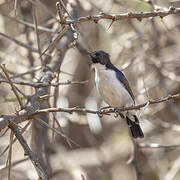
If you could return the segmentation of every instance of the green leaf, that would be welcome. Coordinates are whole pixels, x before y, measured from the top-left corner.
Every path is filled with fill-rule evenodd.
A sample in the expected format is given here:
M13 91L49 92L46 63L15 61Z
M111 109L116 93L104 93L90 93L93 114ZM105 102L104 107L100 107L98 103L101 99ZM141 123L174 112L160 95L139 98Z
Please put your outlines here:
M4 102L17 102L18 101L17 98L6 98L5 97ZM21 100L28 99L25 97L20 97Z

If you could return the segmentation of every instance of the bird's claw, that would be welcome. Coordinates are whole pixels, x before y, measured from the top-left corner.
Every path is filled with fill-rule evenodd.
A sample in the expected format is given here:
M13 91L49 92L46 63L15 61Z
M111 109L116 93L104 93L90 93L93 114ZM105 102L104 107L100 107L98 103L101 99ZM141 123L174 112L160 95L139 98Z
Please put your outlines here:
M114 116L116 119L119 115L119 109L120 108L116 107L114 109L115 114L114 115Z
M119 113L119 109L121 109L119 107L115 107L114 110L115 113Z
M114 109L115 114L114 117L117 118L120 114L121 118L124 118L124 115L118 111L122 108L116 107Z
M108 107L103 107L98 109L97 113L100 118L103 116L103 110L110 108L110 106L106 106Z
M101 119L103 116L102 112L103 114L102 109L102 108L101 108L97 110L97 114Z

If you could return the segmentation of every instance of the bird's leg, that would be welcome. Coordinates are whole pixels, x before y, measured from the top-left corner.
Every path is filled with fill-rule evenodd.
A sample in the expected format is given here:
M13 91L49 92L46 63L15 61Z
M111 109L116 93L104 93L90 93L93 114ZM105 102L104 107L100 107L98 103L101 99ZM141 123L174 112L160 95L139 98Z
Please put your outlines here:
M115 112L115 117L118 117L119 114L123 120L125 117L126 116L122 115L124 114L118 111L124 107L125 106L120 106L122 107L116 107L114 108Z
M112 106L104 106L106 107L102 107L98 109L97 113L99 117L102 117L103 116L102 112L103 114L103 110L110 108Z

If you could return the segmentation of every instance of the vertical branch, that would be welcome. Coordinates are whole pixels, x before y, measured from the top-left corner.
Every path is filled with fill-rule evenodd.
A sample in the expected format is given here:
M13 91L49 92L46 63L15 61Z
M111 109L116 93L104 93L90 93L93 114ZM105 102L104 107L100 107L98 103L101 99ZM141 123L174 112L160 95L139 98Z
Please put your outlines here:
M57 101L59 97L59 86L57 86L56 88L55 86L54 93L54 98L53 103L53 107L57 107ZM55 128L55 125L56 113L54 113L53 118L53 122L52 127ZM56 82L59 82L60 68L57 74L57 77ZM53 141L55 137L55 133L53 130L52 132L52 139Z
M7 162L8 168L8 180L10 180L11 170L11 164L12 156L12 152L13 138L13 133L11 130L10 137L10 143L8 157L8 162L7 160L8 164Z
M62 30L60 34L56 37L54 41L45 51L45 52L49 49L56 47L57 53L52 57L51 62L47 64L47 68L44 69L44 73L42 77L41 78L40 82L45 83L49 83L55 78L54 73L56 73L60 67L66 53L68 49L68 45L72 42L72 33L73 32L69 31L69 26L65 26ZM49 145L50 143L47 129L46 127L42 127L38 121L33 121L32 132L32 137L31 141L33 150L37 155L40 160L41 163L44 168L47 169L48 173L51 173L51 166L49 158L50 155L49 150ZM37 109L41 109L48 108L49 104L47 100L40 100L40 98L38 97L44 96L49 94L50 88L51 87L37 87L36 92L32 97L30 101L32 106L34 106L35 105ZM43 113L36 116L35 117L35 118L43 120L46 124L49 124L49 114L45 113ZM59 40L62 38L62 41Z
M17 2L18 4L17 0L14 0L14 16L18 15L17 14Z
M41 65L44 66L44 63L41 55L41 51L40 42L38 30L38 25L36 11L36 6L33 4L32 8L33 6L33 18L35 26L35 30L37 41L39 56L41 61Z

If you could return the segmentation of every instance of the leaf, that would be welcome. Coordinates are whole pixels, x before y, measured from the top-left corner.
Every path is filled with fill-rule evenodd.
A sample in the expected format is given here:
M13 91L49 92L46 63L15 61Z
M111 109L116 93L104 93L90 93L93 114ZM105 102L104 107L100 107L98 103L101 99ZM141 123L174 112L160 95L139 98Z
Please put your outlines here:
M17 102L18 101L17 98L6 98L5 97L4 102ZM20 97L21 100L28 99L25 97Z

